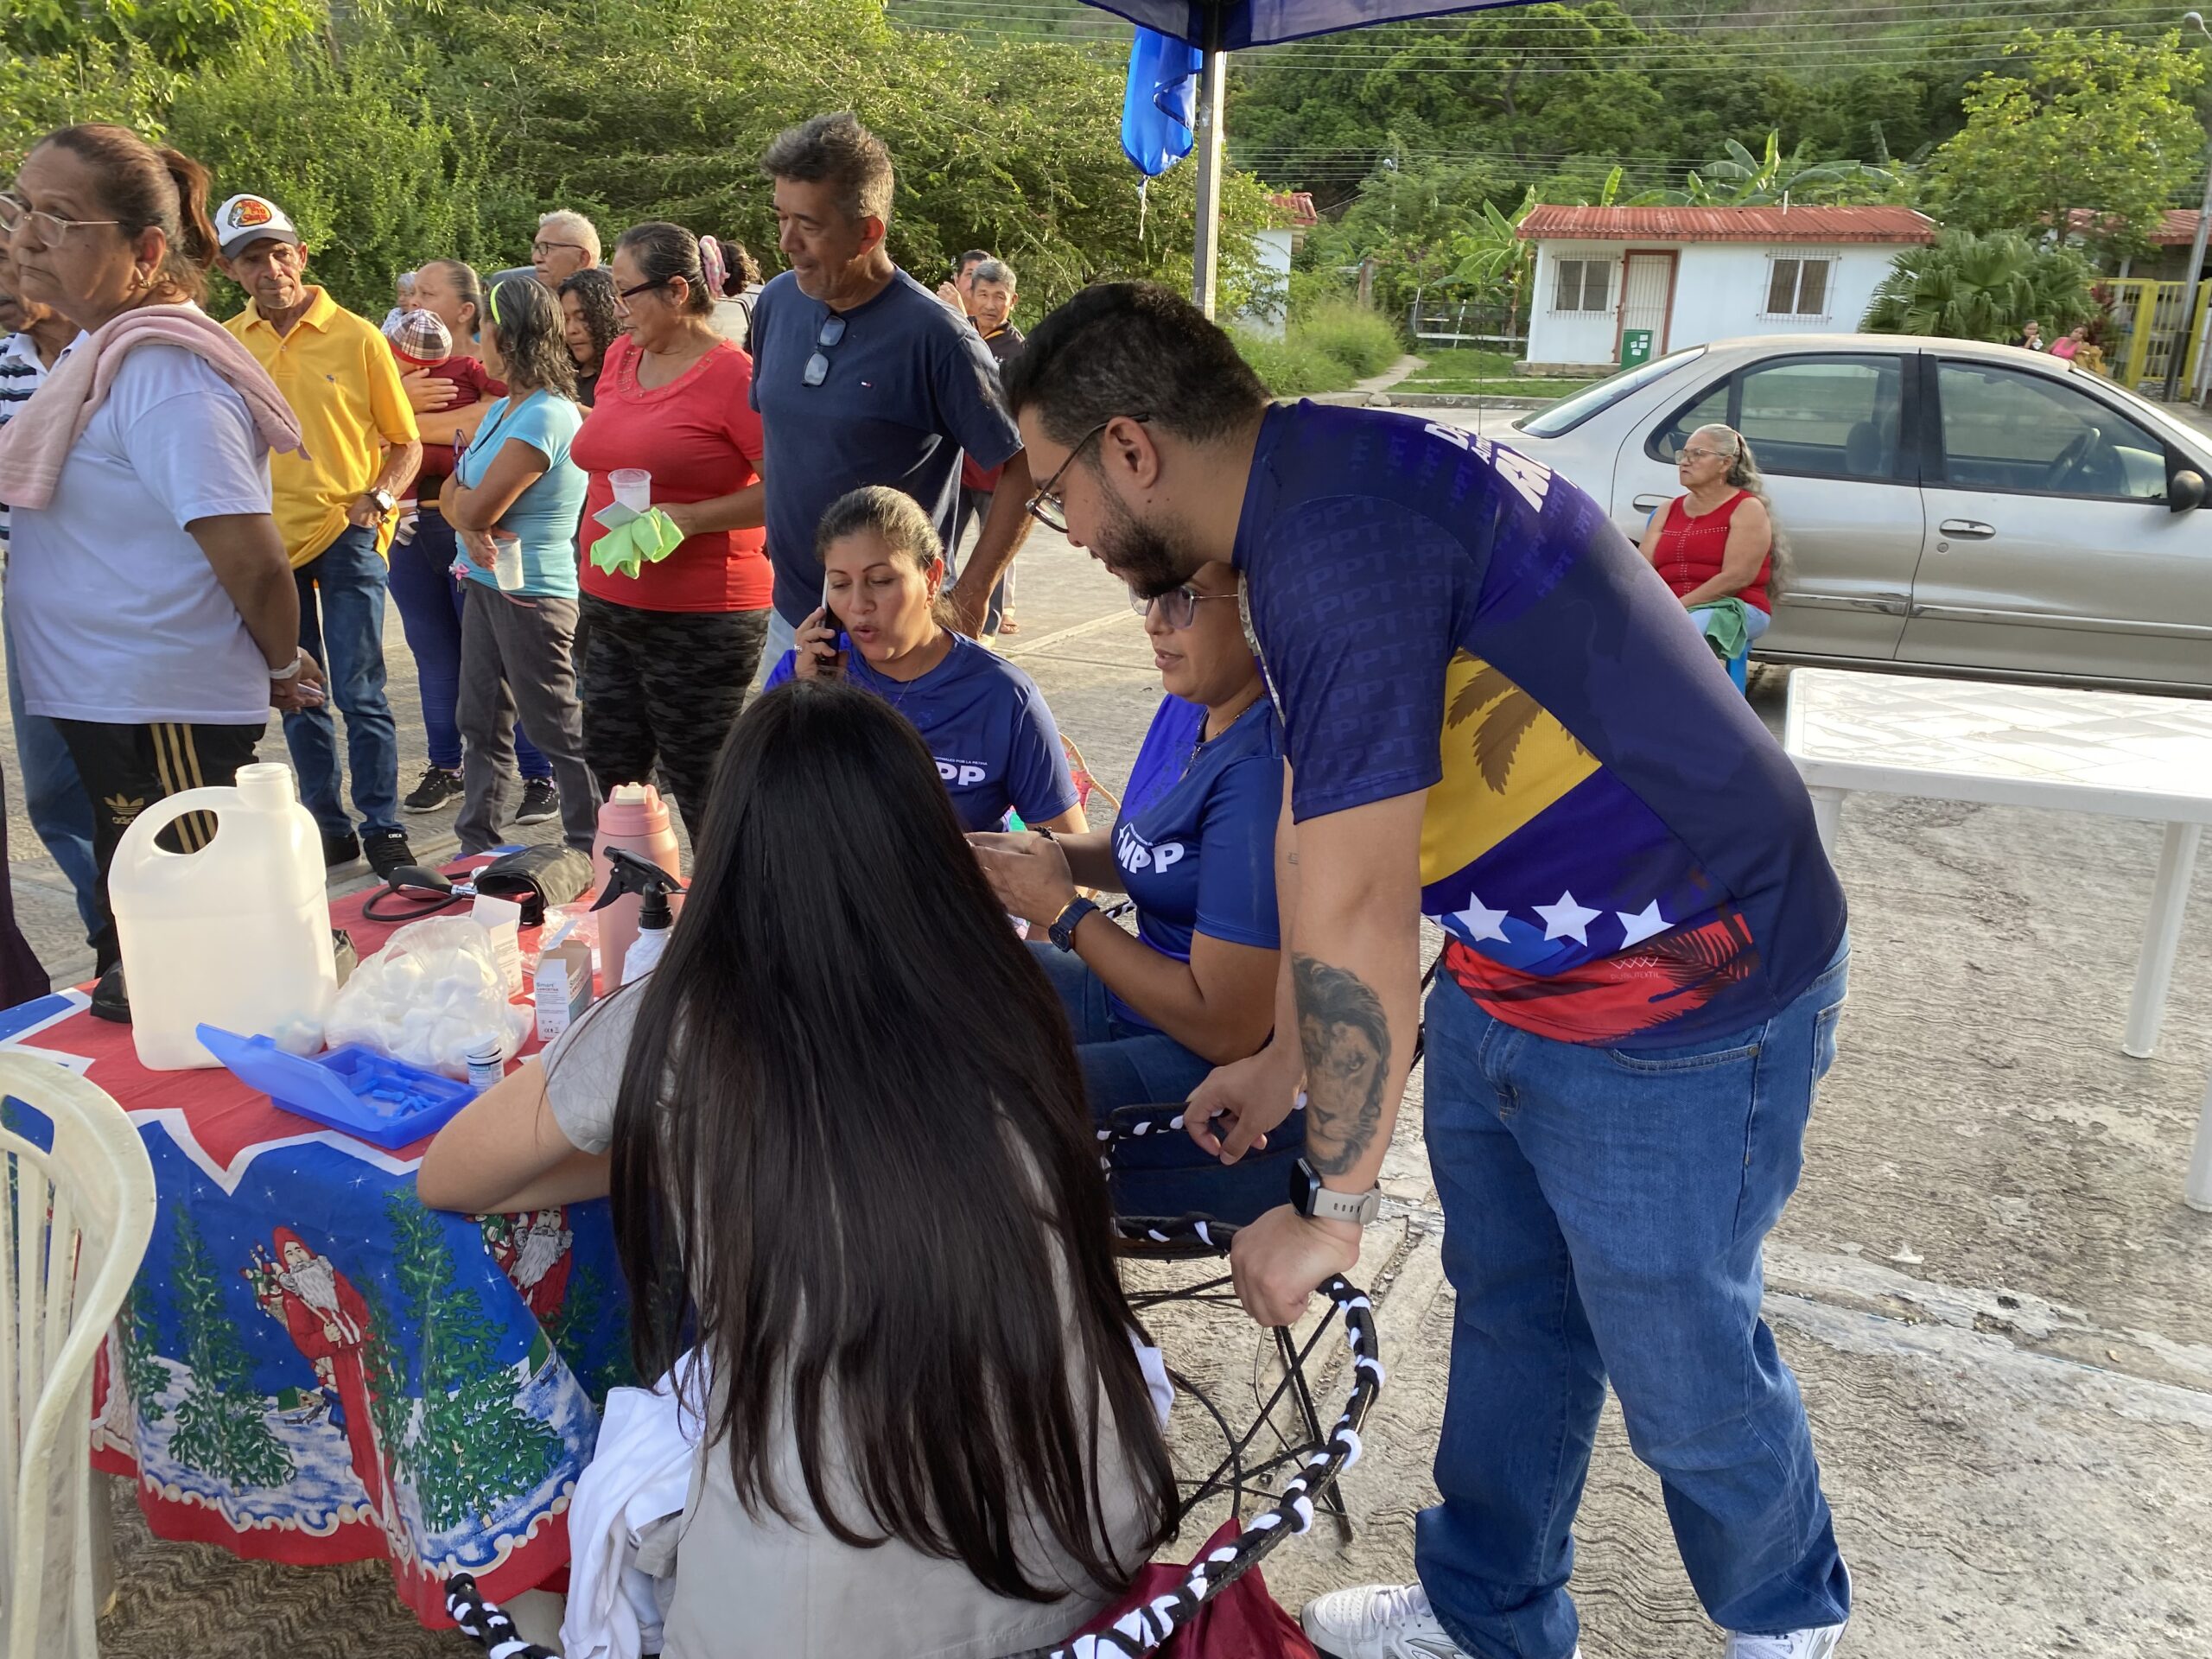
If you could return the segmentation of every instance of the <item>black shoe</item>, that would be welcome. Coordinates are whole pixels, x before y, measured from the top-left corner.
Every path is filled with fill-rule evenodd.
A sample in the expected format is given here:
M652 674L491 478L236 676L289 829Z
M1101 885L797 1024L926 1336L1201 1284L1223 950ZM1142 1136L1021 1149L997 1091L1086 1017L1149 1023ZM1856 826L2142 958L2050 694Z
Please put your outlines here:
M417 785L403 800L403 809L412 815L436 810L460 798L464 791L461 772L433 766L426 767Z
M548 821L556 817L560 810L560 798L556 785L549 778L524 778L522 801L514 820L517 824L528 824Z
M89 1012L95 1017L115 1023L128 1025L131 1023L131 1015L122 965L118 963L102 975L92 995Z
M322 839L327 868L334 868L354 861L361 855L361 845L355 835L349 831L338 835L324 832Z
M388 879L393 869L415 864L415 857L404 830L395 830L369 832L363 837L365 853L371 868L380 879Z

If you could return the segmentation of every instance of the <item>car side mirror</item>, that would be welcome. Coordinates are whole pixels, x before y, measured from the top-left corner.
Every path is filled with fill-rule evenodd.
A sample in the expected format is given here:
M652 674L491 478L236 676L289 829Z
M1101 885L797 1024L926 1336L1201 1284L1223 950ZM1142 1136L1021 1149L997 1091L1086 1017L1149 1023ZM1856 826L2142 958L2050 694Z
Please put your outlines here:
M2194 510L2202 505L2207 499L2208 485L2204 475L2192 469L2180 469L2171 474L2169 480L2168 502L2170 512L2177 514Z

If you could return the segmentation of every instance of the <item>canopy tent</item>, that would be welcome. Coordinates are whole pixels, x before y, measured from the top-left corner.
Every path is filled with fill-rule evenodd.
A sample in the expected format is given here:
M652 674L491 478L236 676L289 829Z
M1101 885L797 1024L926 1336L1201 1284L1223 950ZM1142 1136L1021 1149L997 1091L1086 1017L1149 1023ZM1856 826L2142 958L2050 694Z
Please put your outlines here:
M1194 245L1193 299L1210 317L1215 311L1220 182L1224 143L1223 119L1227 52L1423 16L1535 3L1529 0L1084 0L1085 3L1122 17L1141 27L1186 42L1204 54L1197 111L1196 148L1198 160Z

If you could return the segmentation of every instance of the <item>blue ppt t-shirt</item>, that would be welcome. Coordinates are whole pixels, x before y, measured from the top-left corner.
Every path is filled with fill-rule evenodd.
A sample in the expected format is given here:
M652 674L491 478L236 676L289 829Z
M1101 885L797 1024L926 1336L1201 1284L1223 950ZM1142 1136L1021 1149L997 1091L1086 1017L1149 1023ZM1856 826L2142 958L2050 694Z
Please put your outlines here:
M819 344L830 308L801 291L790 271L770 282L755 301L751 334L753 368L750 397L764 423L766 551L774 569L774 607L784 620L796 625L818 607L824 575L815 552L817 528L824 512L839 497L863 485L889 486L913 497L931 516L948 548L953 543L963 452L985 468L1000 466L1021 448L1018 429L1006 409L993 356L971 324L901 270L880 295L841 315L845 327L834 345ZM805 365L819 352L828 366L820 385L805 385Z
M1845 899L1816 836L1806 788L1663 582L1586 494L1540 464L1491 441L1410 416L1302 404L1268 410L1257 443L1234 547L1263 665L1283 719L1297 821L1427 790L1421 849L1423 909L1446 931L1446 970L1497 1019L1555 1039L1649 1051L1746 1032L1801 994L1833 959L1845 935Z
M842 635L847 681L880 697L908 719L929 748L964 830L987 831L1003 829L1010 810L1032 824L1058 817L1077 804L1077 794L1055 722L1037 686L1022 671L969 639L955 634L951 651L944 661L913 682L901 682L874 672ZM797 651L787 651L771 671L766 684L771 690L792 677Z
M1282 791L1282 731L1271 703L1258 701L1209 742L1198 743L1206 712L1203 707L1169 695L1160 704L1139 753L1113 836L1113 851L1124 890L1135 905L1140 938L1163 955L1188 963L1195 933L1232 944L1270 950L1280 946L1274 848ZM1154 1029L1154 1024L1109 991L1114 1013L1122 1021Z

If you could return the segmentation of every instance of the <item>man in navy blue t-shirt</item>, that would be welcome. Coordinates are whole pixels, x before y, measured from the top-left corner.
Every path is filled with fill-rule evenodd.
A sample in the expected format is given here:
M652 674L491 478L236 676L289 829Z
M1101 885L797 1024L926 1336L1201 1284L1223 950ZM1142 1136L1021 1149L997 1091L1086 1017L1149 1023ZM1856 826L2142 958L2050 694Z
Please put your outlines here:
M1285 968L1270 1046L1201 1084L1185 1116L1194 1137L1232 1161L1306 1092L1306 1154L1288 1204L1239 1232L1232 1259L1241 1300L1263 1324L1289 1324L1326 1277L1354 1269L1417 1033L1420 916L1438 919L1447 942L1426 1015L1425 1126L1456 1298L1452 1383L1434 1471L1442 1502L1419 1517L1415 1585L1343 1590L1308 1605L1304 1624L1318 1649L1349 1659L1417 1652L1566 1659L1576 1650L1570 1531L1609 1378L1638 1453L1659 1472L1684 1565L1736 1659L1824 1656L1841 1631L1851 1599L1796 1388L1760 1317L1760 1246L1795 1185L1813 1090L1832 1059L1846 977L1845 907L1798 779L1656 575L1580 489L1508 448L1409 416L1359 410L1274 406L1224 334L1166 289L1126 283L1089 289L1035 328L1006 386L1041 486L1033 509L1146 595L1166 593L1207 562L1230 561L1244 576L1249 628L1285 728L1286 803L1278 849Z
M963 452L985 467L1004 465L1003 490L950 594L963 632L977 632L993 588L1027 533L1030 477L988 349L965 320L894 265L883 243L894 189L888 149L850 114L823 115L782 133L764 155L761 169L773 181L779 245L792 268L767 284L756 301L752 326L752 401L764 419L766 550L775 571L774 613L761 658L764 671L791 647L796 626L821 603L823 572L815 556L816 526L829 504L863 485L888 485L915 498L952 545Z

